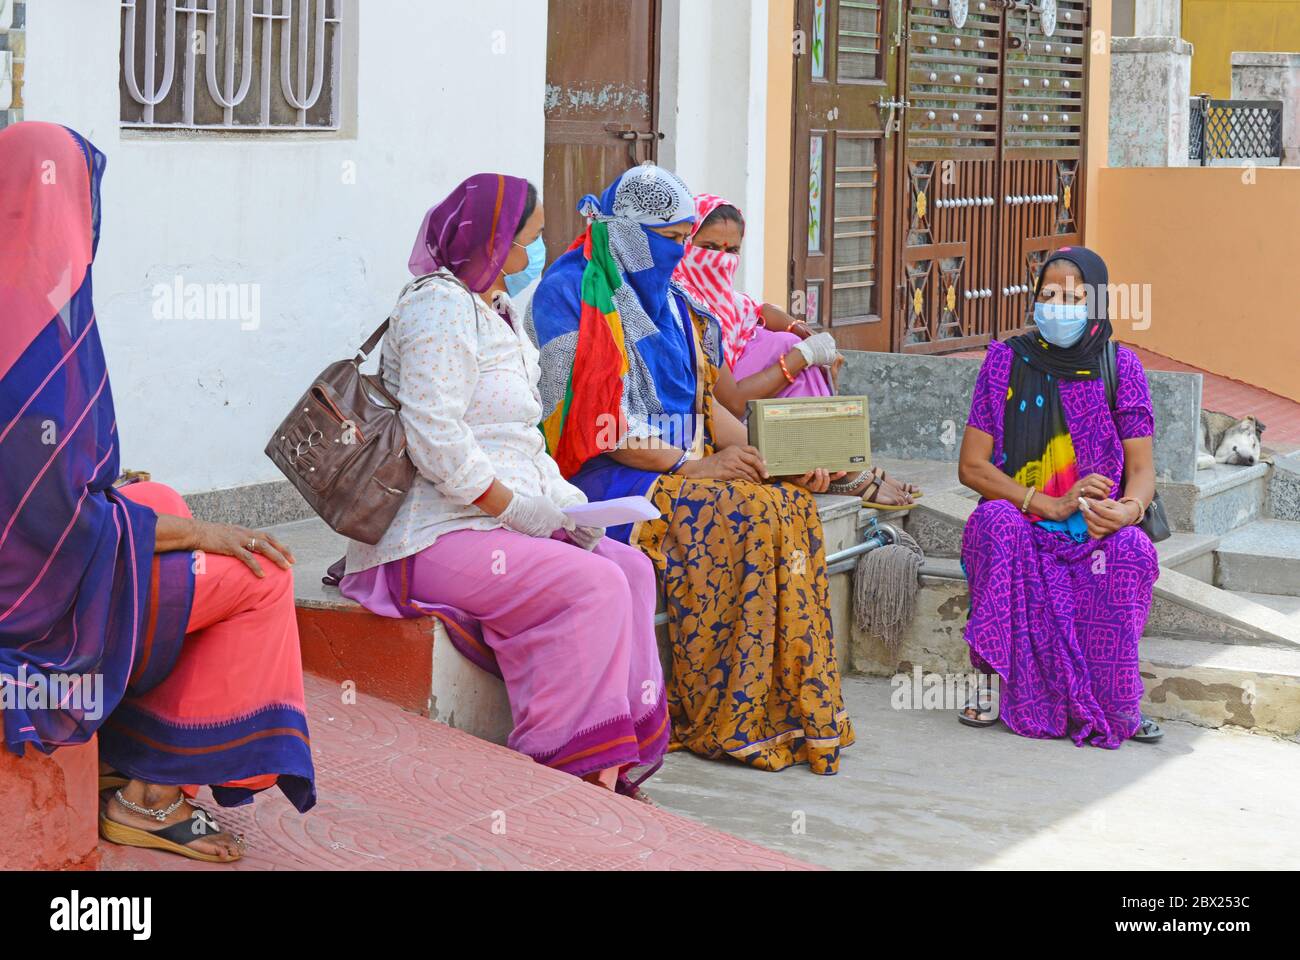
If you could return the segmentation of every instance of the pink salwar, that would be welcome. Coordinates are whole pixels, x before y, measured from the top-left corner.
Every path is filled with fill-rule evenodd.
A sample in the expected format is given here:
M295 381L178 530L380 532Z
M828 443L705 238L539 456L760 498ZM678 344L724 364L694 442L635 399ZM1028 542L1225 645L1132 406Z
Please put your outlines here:
M771 331L761 325L755 328L753 336L744 347L732 369L733 378L738 382L763 371L775 365L802 341L793 333ZM825 369L819 367L808 367L799 373L793 382L778 393L778 397L808 397L833 395Z
M514 724L507 745L545 765L579 776L661 763L670 735L662 673L654 632L656 585L653 565L640 551L606 538L590 553L562 539L537 539L504 529L488 531L461 530L441 536L434 545L409 558L346 576L340 585L344 594L379 615L399 617L410 603L454 607L477 620L506 686Z
M257 557L265 576L259 578L238 558L207 554L197 572L185 639L176 663L162 682L145 694L126 700L122 709L151 718L164 730L176 730L164 743L160 735L146 746L158 755L203 756L211 759L212 771L206 782L217 787L218 799L236 802L278 783L301 810L315 802L305 718L305 700L292 571L282 569L264 556ZM182 497L168 486L143 481L118 488L121 495L162 514L189 518L191 513ZM130 764L104 756L125 773ZM198 785L183 785L186 795L195 796ZM188 739L196 731L206 732L202 741ZM108 737L101 742L101 756L113 741ZM266 748L255 754L249 748L260 742ZM110 716L108 733L118 733ZM131 744L136 733L119 738Z

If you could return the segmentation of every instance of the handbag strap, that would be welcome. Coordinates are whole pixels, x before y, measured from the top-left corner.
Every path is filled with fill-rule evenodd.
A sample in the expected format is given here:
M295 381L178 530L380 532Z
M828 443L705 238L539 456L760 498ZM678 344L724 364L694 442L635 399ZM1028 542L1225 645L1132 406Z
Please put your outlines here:
M1101 360L1101 369L1106 388L1109 407L1113 413L1116 406L1118 386L1117 344L1111 340L1106 343Z
M402 297L408 292L435 279L448 280L458 286L468 294L476 311L478 306L473 293L459 278L447 271L441 271L419 277L409 283L403 291ZM353 361L359 364L367 359L389 330L392 319L390 315L367 339L360 348Z
M379 343L387 332L390 326L391 318L384 321L371 335L364 343L361 347L355 359L358 364L366 359Z

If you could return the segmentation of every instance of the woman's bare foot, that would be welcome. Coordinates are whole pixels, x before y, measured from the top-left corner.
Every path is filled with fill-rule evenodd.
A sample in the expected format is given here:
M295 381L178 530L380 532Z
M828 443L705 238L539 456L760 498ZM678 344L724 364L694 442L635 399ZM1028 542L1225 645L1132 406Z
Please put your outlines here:
M115 792L107 795L106 817L117 823L152 833L192 818L197 808L184 799L171 814L162 820L134 812L117 800ZM124 799L138 806L153 810L161 810L170 807L180 795L180 788L176 786L147 784L137 780L132 780L120 790ZM197 837L187 845L196 851L218 857L223 861L234 862L243 856L243 842L225 830L202 837Z
M584 781L611 791L615 791L618 779L619 768L616 767L590 773L582 777Z

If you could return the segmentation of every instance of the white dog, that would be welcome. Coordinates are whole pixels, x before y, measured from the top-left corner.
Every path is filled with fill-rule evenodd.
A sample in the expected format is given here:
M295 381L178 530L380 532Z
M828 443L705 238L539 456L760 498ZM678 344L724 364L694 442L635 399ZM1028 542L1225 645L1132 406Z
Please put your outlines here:
M1209 469L1217 463L1248 466L1261 460L1261 436L1266 426L1251 415L1241 419L1228 415L1202 409L1200 416L1200 434L1198 440L1197 469Z

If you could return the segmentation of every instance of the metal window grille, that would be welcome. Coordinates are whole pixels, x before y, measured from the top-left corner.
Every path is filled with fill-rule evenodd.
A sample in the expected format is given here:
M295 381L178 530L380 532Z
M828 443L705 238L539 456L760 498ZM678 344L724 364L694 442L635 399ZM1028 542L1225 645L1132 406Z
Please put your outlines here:
M121 0L122 20L120 95L122 127L156 129L199 129L257 131L338 130L342 31L341 0Z
M1189 160L1198 165L1235 164L1247 161L1260 165L1279 165L1282 157L1282 101L1216 100L1203 95L1190 100Z

